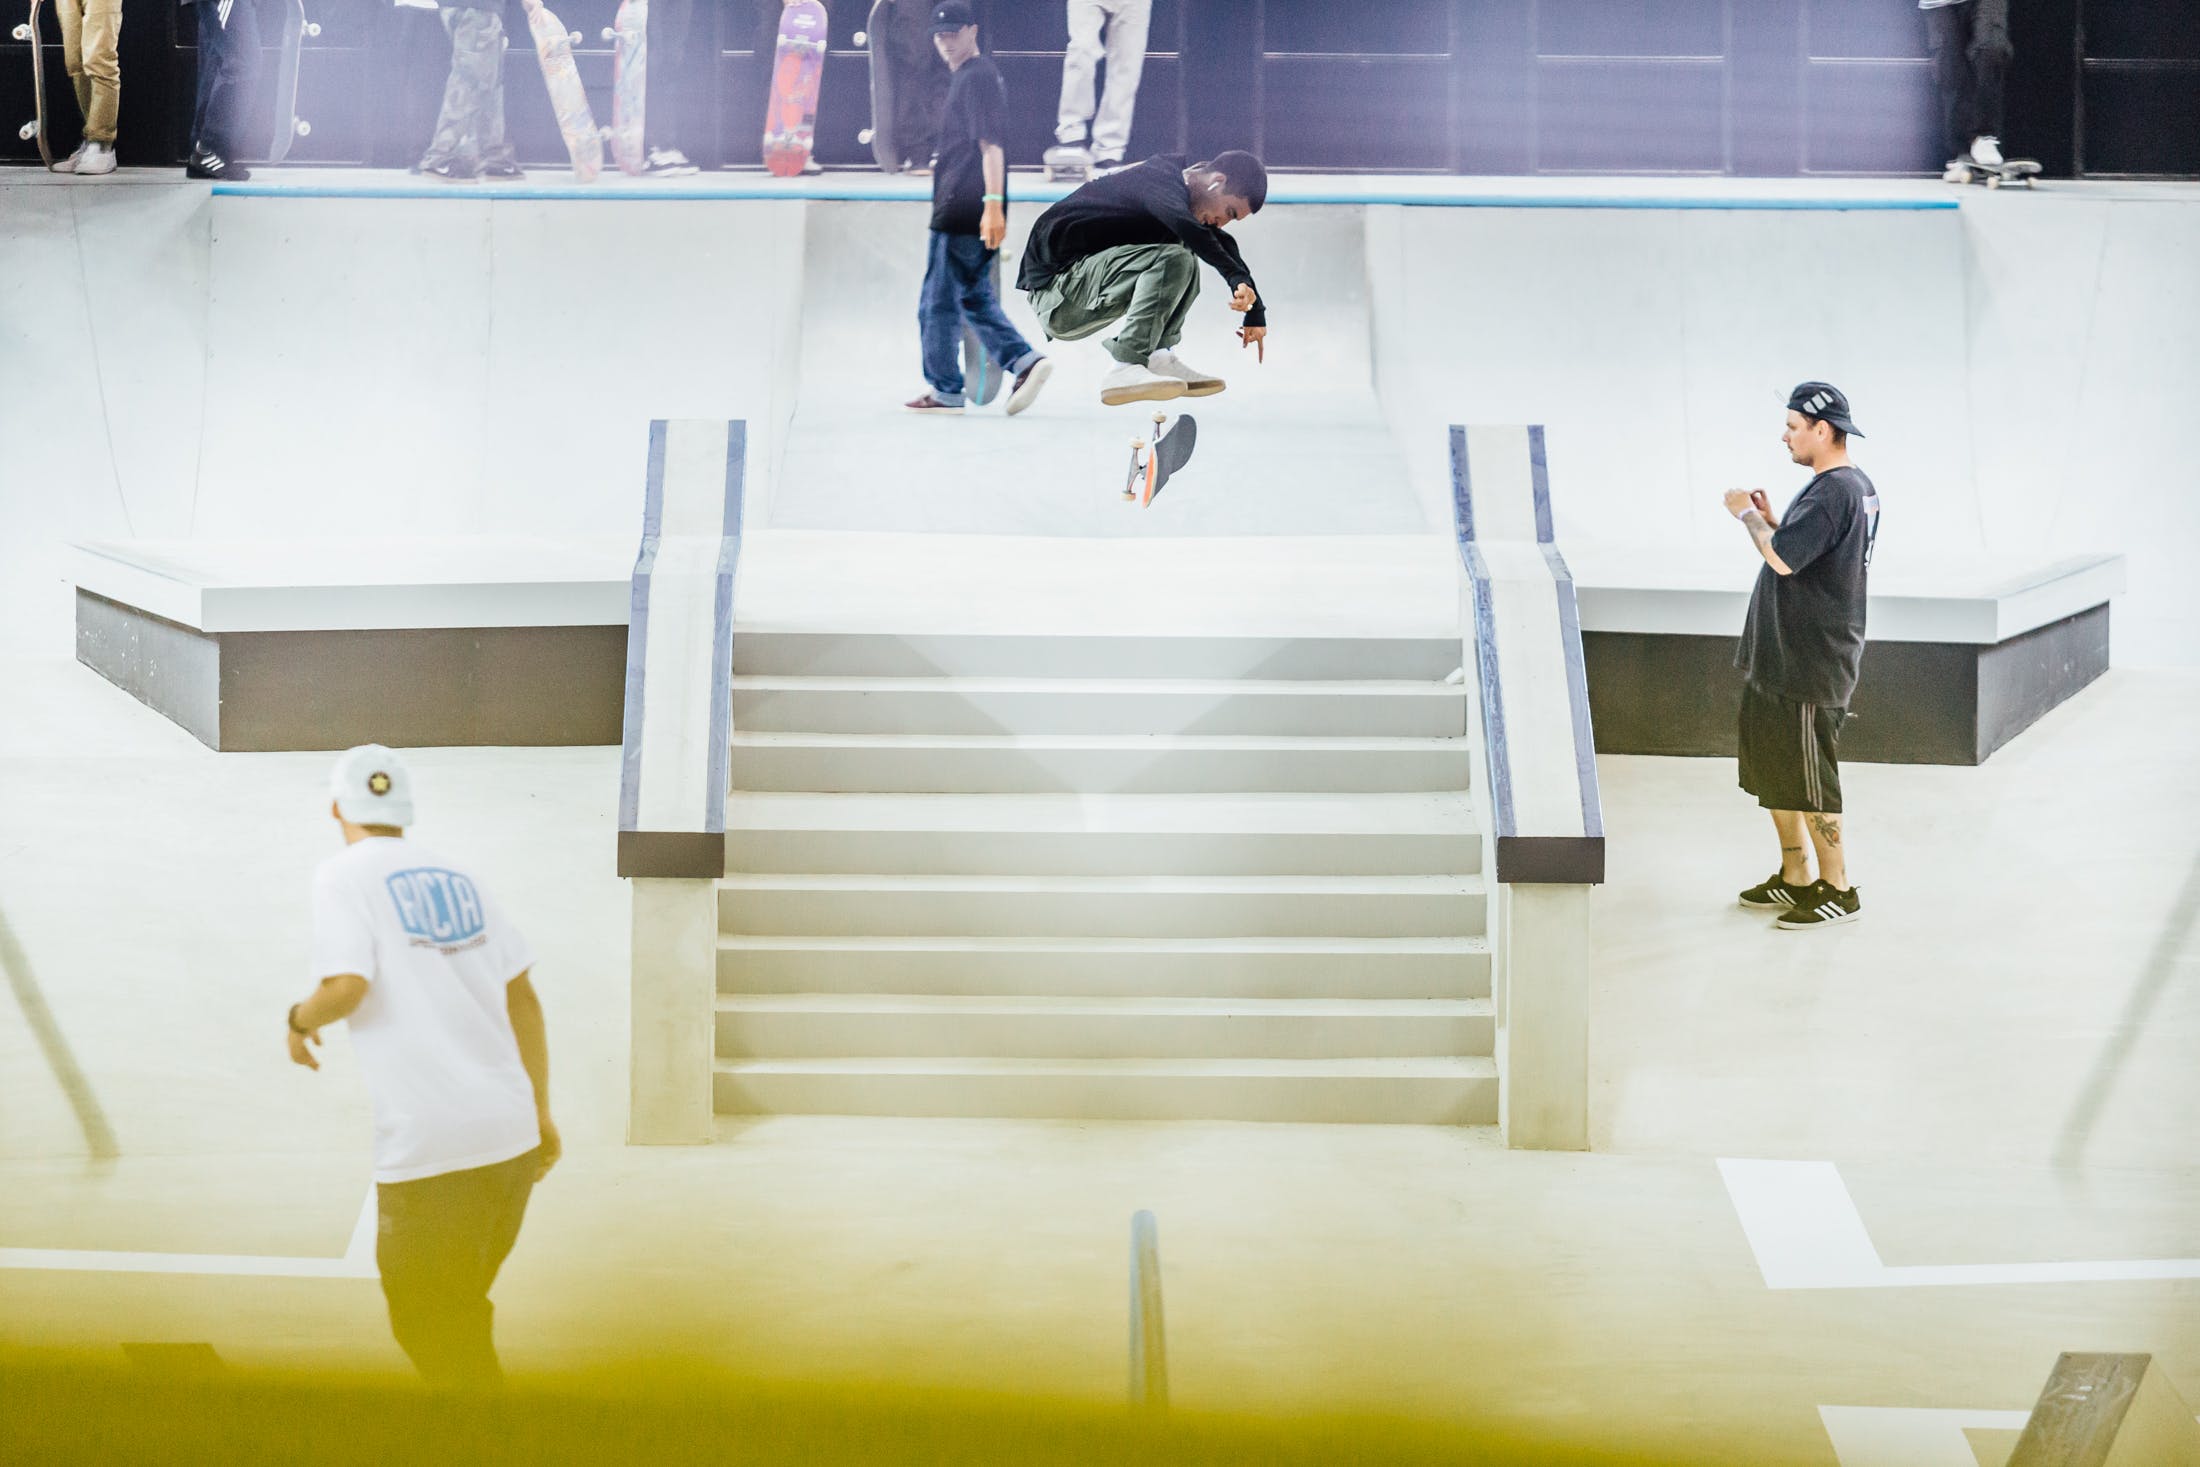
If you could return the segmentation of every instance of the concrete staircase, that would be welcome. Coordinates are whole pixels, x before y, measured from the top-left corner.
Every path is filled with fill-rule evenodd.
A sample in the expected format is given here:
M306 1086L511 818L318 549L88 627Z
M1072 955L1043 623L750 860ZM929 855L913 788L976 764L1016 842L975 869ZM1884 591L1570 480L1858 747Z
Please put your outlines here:
M1497 1109L1481 842L1469 796L1458 642L1448 639L882 637L769 633L737 636L726 875L720 887L714 1104L719 1112L1494 1123Z

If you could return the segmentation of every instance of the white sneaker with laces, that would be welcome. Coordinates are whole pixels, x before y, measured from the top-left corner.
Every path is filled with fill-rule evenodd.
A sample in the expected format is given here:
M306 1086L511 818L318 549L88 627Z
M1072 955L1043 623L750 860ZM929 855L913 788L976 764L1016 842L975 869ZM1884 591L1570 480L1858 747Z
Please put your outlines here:
M87 141L72 171L80 176L109 174L116 170L117 163L114 149L109 145Z
M52 171L63 173L72 173L76 171L89 145L89 142L80 142L76 150L66 157L55 162L52 166Z
M659 148L649 150L645 167L646 173L651 176L663 177L692 175L699 172L698 166L691 162L679 149Z
M1169 349L1165 348L1152 354L1147 363L1148 370L1158 375L1175 378L1185 384L1184 395L1198 397L1212 395L1223 391L1227 387L1224 380L1193 368Z
M1104 375L1101 384L1101 399L1104 405L1115 406L1141 401L1166 401L1185 394L1185 383L1179 378L1161 375L1135 363L1122 363Z
M1973 166L1967 158L1958 158L1949 161L1941 177L1944 183L1967 184L1972 181Z
M1982 135L1973 139L1970 150L1970 159L1982 167L1999 168L2005 161L1998 145L1998 138L1992 135Z

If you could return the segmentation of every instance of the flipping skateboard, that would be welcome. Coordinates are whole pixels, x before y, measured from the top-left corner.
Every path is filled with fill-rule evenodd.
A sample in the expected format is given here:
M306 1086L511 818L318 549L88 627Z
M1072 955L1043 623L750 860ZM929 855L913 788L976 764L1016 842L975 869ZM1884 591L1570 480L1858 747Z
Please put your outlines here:
M1955 173L1960 170L1965 176L1959 181L1972 184L1983 183L1990 188L2033 188L2035 178L2042 172L2042 166L2038 161L2010 159L1997 166L1982 165L1966 159L1958 159L1951 163L1949 177L1953 182Z
M592 113L574 61L572 46L580 40L579 32L568 32L561 21L538 0L523 0L551 104L572 162L573 173L580 183L594 182L601 170L603 159L603 139Z
M801 174L810 159L821 78L827 43L827 16L819 0L791 0L782 13L762 147L764 163L773 176L792 177Z
M50 171L54 161L51 151L44 101L42 42L38 24L42 0L30 0L28 20L14 27L12 33L14 40L29 42L35 118L19 126L18 136L25 141L35 141L44 164Z
M1167 424L1167 414L1157 413L1153 415L1154 433L1150 445L1144 437L1133 439L1131 458L1123 498L1148 506L1176 472L1188 463L1196 443L1196 421L1189 415L1180 415L1173 424Z
M612 153L620 169L633 176L646 170L645 129L648 0L621 0L613 25L602 30L603 40L616 42L613 94L613 119L610 131Z
M277 107L276 128L268 156L270 163L283 163L295 138L311 135L311 124L299 117L297 106L299 75L303 39L320 35L320 24L307 20L302 0L285 0L280 41L276 91Z

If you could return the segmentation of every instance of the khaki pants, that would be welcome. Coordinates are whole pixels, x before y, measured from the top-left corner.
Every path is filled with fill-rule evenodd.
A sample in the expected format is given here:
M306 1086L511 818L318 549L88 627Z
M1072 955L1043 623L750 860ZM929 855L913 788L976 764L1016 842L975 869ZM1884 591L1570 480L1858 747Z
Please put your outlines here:
M83 137L112 147L117 135L119 111L119 70L118 47L122 16L122 0L55 0L62 35L65 63L84 123Z
M1120 362L1143 366L1155 350L1173 347L1180 339L1184 320L1199 291L1199 261L1188 248L1174 243L1114 246L1075 262L1070 268L1029 294L1029 301L1050 339L1080 340L1121 319L1124 327L1104 346Z

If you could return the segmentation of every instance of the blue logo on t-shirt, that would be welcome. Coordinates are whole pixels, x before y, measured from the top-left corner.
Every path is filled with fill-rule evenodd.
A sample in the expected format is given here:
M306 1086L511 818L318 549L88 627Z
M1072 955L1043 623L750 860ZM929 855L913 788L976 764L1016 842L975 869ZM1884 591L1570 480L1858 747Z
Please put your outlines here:
M409 935L441 946L459 943L480 935L485 929L485 915L480 896L470 879L463 874L440 868L417 868L393 873L385 879L401 924Z

